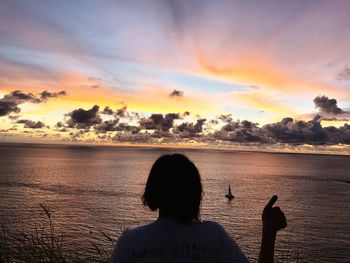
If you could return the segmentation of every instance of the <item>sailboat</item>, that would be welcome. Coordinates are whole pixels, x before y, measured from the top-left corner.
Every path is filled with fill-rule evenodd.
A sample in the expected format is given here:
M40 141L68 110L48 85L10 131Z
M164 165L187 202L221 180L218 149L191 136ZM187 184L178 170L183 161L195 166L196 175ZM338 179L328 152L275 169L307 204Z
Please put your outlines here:
M232 194L230 185L229 184L228 193L224 196L230 200L234 198L233 194Z

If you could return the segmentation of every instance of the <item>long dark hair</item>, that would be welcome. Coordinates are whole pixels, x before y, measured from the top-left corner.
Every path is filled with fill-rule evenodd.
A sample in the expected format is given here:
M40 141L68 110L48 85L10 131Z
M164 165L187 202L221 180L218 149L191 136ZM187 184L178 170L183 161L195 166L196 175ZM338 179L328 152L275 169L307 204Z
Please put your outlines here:
M168 154L158 158L153 165L150 172L142 199L144 205L148 206L152 211L161 210L169 217L174 218L183 223L189 223L200 218L200 204L202 197L202 188L200 175L196 166L185 155L179 154Z

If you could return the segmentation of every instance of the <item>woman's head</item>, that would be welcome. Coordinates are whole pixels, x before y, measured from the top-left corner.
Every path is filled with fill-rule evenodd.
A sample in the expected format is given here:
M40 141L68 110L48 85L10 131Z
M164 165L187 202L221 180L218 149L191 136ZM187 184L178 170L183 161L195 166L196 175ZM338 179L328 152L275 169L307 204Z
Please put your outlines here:
M144 205L146 205L153 211L158 209L167 216L174 218L181 222L188 223L195 219L199 219L200 204L202 196L202 186L199 172L195 165L185 156L181 154L173 154L169 155L164 155L158 158L152 167L146 184L145 191L142 198Z

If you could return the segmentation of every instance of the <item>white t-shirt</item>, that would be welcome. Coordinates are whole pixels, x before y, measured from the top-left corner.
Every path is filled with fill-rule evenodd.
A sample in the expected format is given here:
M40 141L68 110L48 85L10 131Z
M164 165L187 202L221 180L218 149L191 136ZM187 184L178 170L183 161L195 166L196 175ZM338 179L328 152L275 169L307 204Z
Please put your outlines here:
M210 221L197 222L185 225L178 222L172 219L159 219L151 224L130 229L123 233L119 239L113 253L111 263L173 263L177 262L186 263L198 262L203 263L211 263L215 262L226 263L244 263L249 262L236 243L225 231L222 226L217 223Z

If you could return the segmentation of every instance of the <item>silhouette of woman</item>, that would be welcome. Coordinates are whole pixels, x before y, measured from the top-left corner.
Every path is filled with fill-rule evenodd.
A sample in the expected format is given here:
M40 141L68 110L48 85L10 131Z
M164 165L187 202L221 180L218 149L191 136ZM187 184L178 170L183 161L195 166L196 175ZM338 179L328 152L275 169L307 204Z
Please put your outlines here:
M150 172L142 199L143 203L153 211L159 210L159 218L153 223L125 231L118 240L110 262L125 263L123 262L136 263L152 262L150 263L166 262L170 263L175 262L218 262L222 263L249 262L235 241L227 234L222 226L214 221L200 221L200 204L203 195L200 175L198 169L186 156L178 154L160 156L153 165ZM272 263L274 256L274 248L277 231L287 226L285 216L279 207L272 207L277 200L277 196L273 196L264 209L262 215L263 226L261 247L258 263Z

